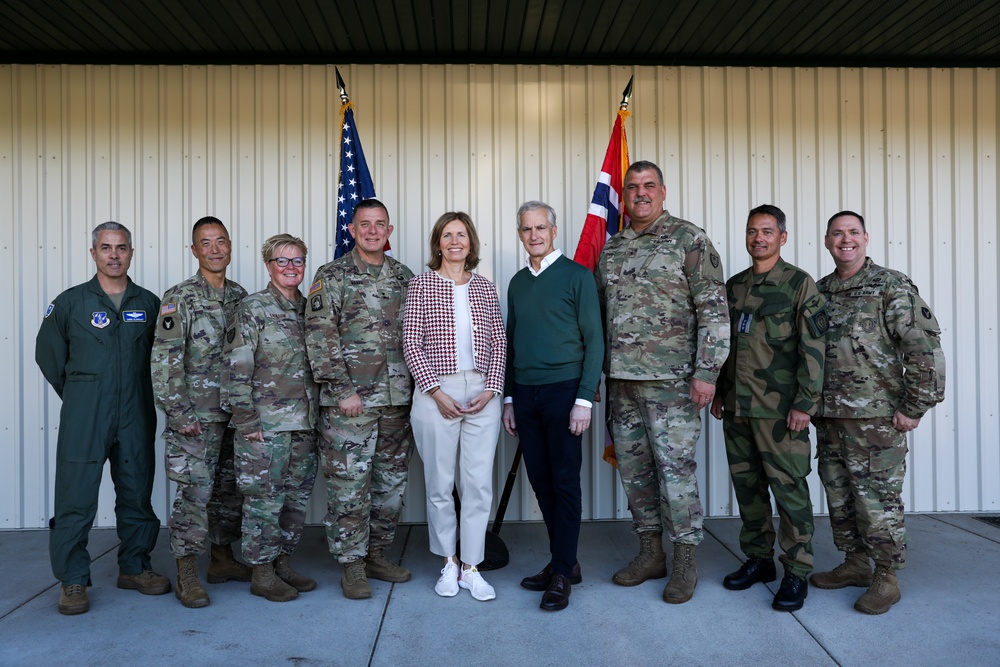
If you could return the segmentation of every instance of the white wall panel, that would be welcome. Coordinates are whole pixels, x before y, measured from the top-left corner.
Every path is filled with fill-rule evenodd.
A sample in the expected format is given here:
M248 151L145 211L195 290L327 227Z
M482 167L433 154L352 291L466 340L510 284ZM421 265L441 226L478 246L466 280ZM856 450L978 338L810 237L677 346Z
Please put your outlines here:
M664 170L670 211L705 227L721 252L727 276L748 265L742 239L746 212L758 203L776 203L788 213L790 235L784 256L818 277L833 270L821 236L828 215L845 207L860 210L869 221L872 258L912 276L939 315L948 365L948 397L912 436L905 499L909 508L924 511L996 511L1000 506L1000 415L997 216L998 76L994 69L722 68L471 65L342 66L375 186L392 217L394 255L419 272L427 259L426 238L435 219L446 210L467 210L478 223L483 247L480 272L497 283L503 303L508 282L524 261L513 220L519 203L539 197L559 212L559 246L573 254L623 88L635 76L628 131L632 158L656 161ZM0 222L5 228L0 309L12 316L0 339L0 358L11 372L0 393L5 410L0 477L0 528L42 527L50 516L59 402L34 365L34 338L45 306L59 291L90 278L89 235L94 225L113 218L131 227L137 248L130 275L140 284L159 294L197 269L188 247L190 225L203 214L216 214L230 225L235 250L231 276L253 292L267 282L257 251L264 238L281 230L302 236L310 246L310 272L332 257L339 147L339 98L332 66L0 66ZM613 470L600 459L604 433L591 429L584 467L585 518L627 517L627 504ZM710 515L734 514L720 424L707 416L698 456L703 502ZM522 472L507 518L540 518ZM404 519L424 520L422 469L416 464ZM497 450L496 497L504 483L517 443L504 435ZM154 489L154 508L165 519L171 492L161 473ZM97 521L113 523L113 493L107 480ZM321 521L325 495L318 486L309 518ZM817 512L825 509L818 479L810 478Z

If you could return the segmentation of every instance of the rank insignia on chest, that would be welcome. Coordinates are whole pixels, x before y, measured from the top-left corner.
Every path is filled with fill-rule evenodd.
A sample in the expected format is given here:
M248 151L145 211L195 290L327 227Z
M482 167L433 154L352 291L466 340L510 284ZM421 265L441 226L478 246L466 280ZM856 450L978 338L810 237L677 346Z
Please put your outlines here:
M160 315L166 315L173 314L177 312L177 305L173 303L166 303L168 304L163 304L160 311Z
M235 340L236 334L236 327L232 327L227 331L226 336L227 342L231 344Z
M741 313L738 323L738 333L749 333L753 317L753 313Z
M101 311L92 313L92 317L91 324L96 328L102 329L111 324L106 311Z
M128 322L146 322L146 312L143 310L130 310L122 312L123 321Z

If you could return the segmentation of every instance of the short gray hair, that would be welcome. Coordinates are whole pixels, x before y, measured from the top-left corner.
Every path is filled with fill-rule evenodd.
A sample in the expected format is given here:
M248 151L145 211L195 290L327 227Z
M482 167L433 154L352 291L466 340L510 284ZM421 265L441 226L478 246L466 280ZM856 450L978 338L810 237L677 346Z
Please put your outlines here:
M92 235L92 248L96 250L99 234L104 231L113 231L122 232L125 234L129 248L133 248L132 235L128 228L117 222L113 221L109 221L101 224L94 228Z
M518 232L522 223L522 218L525 213L536 210L545 210L550 226L557 227L557 218L555 210L549 205L543 202L535 200L531 200L522 204L518 209L516 217Z

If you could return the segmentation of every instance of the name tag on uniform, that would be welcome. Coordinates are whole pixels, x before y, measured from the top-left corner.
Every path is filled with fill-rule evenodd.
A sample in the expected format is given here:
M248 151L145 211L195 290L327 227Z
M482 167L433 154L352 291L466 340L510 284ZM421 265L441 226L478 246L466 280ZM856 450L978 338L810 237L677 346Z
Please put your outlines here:
M146 312L143 310L130 310L128 311L123 311L122 315L125 322L146 322Z
M753 317L753 313L741 313L740 318L738 324L738 333L749 333L751 324Z

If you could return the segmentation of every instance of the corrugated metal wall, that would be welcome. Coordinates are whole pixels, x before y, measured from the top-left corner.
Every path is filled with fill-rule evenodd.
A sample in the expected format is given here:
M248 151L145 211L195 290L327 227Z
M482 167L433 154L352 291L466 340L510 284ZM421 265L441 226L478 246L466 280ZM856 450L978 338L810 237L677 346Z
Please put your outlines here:
M525 199L543 198L560 212L559 245L570 255L575 248L623 87L632 73L636 78L629 132L632 159L652 159L664 169L670 211L704 226L723 255L727 277L747 265L742 232L748 208L768 201L787 212L791 229L784 256L819 277L834 268L821 241L827 216L845 207L862 211L870 223L872 258L911 275L938 313L949 367L947 401L932 412L913 436L905 496L908 508L924 511L995 511L1000 505L997 228L998 74L994 69L810 69L385 65L343 67L377 192L394 218L393 253L418 272L427 258L426 237L433 220L448 208L471 212L484 243L481 272L498 284L502 299L524 256L514 231L516 207ZM39 527L50 517L59 402L34 365L34 338L45 306L59 291L90 278L89 231L107 218L121 221L136 234L132 278L158 294L193 273L196 265L188 249L190 224L206 213L228 222L235 242L231 276L252 291L267 283L257 252L262 239L281 230L302 236L310 246L310 272L332 256L338 146L339 101L332 67L0 66L0 222L4 233L0 309L9 319L0 342L0 362L12 372L0 388L4 413L0 483L0 528ZM626 505L613 470L599 459L602 437L591 433L584 466L585 518L627 517ZM700 450L699 472L706 511L713 516L734 514L720 425L710 418ZM539 518L522 474L507 518ZM419 522L424 516L420 468L414 468L405 519ZM496 475L498 497L516 444L502 437ZM153 506L164 519L171 499L163 474L158 475ZM98 523L113 524L113 491L105 480ZM814 473L811 483L817 512L826 508ZM323 493L317 492L310 519L321 520Z

